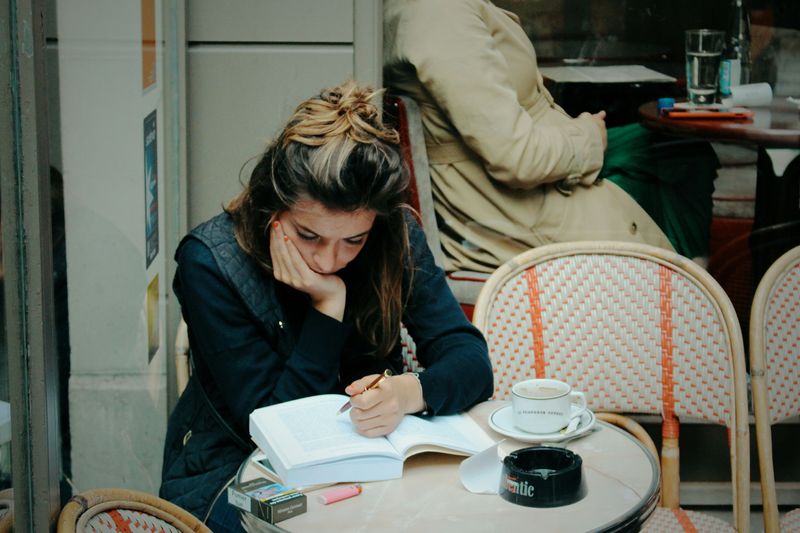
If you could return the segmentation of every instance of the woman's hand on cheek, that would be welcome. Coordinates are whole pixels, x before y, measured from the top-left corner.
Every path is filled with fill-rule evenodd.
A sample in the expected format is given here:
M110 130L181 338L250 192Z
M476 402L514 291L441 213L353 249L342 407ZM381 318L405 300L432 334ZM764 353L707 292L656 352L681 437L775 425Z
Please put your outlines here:
M334 274L328 275L318 274L309 267L294 244L284 232L280 222L273 222L271 226L270 251L275 279L302 292L308 293L312 301L312 306L320 312L340 321L343 319L346 297L346 286L340 277Z
M345 392L351 396L351 403L350 418L359 434L369 437L377 437L389 434L398 426L406 414L422 411L425 407L421 388L418 381L414 376L407 374L393 376L383 381L379 387L363 392L365 387L375 379L375 375L367 376L356 381L346 388Z

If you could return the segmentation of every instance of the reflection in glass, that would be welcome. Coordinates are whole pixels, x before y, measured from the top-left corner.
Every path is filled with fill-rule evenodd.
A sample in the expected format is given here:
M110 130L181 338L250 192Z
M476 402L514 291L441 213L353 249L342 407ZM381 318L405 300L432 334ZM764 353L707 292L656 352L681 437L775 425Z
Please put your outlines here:
M730 0L709 0L702 2L687 0L552 0L545 2L534 0L494 0L495 4L519 15L523 27L535 46L540 64L561 63L584 65L641 64L676 77L683 77L683 31L692 28L726 29L733 4ZM792 94L787 84L797 84L796 76L784 73L795 70L797 44L800 40L800 3L795 0L752 0L744 2L751 22L751 59L752 63L751 82L763 81L771 83L776 94Z
M11 420L10 401L8 381L8 360L6 328L5 297L5 271L3 259L3 234L2 221L0 221L0 530L6 528L10 523L13 504L12 489L11 458Z
M70 438L67 390L70 362L69 355L70 351L67 304L66 249L63 201L63 184L61 172L51 166L50 170L51 200L51 222L53 249L53 278L59 374L58 389L60 408L60 431L62 438L61 448L62 456L61 495L62 503L72 495L68 480L71 475L70 458ZM5 531L6 523L12 523L13 500L11 454L11 416L8 365L5 294L5 271L1 245L0 247L0 531ZM2 222L0 224L0 245L3 240Z
M65 502L73 495L70 484L71 474L71 440L69 418L68 386L70 370L70 354L68 304L66 246L63 188L62 174L55 168L50 166L52 240L53 246L53 275L54 309L56 324L56 336L58 360L58 379L59 419L61 439L61 502Z

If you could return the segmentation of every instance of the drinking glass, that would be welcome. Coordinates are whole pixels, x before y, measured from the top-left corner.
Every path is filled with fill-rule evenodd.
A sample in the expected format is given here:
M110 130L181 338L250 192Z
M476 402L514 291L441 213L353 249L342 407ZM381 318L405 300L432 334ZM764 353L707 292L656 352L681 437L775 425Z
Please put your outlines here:
M723 31L704 29L686 30L686 77L689 101L696 104L709 104L715 102L718 86L720 64L725 35Z

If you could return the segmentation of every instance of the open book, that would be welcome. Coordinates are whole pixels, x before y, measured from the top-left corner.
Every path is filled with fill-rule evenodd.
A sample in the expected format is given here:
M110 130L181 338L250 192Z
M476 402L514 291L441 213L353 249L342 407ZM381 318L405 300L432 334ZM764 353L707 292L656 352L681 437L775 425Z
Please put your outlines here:
M357 434L347 413L336 415L339 409L349 398L343 395L319 395L257 409L251 413L249 423L251 437L264 453L284 484L290 488L325 483L351 481L374 481L401 477L405 458L420 452L434 451L458 455L473 455L494 444L493 440L466 414L433 417L428 419L407 415L397 428L386 437L370 438Z

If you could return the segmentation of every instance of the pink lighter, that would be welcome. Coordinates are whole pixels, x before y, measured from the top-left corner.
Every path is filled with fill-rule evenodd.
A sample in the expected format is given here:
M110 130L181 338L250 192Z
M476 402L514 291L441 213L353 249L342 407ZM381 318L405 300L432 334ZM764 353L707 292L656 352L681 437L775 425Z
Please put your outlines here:
M358 484L340 487L339 487L323 493L317 496L319 502L326 505L345 499L356 496L362 492L362 486Z

